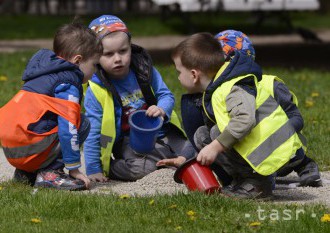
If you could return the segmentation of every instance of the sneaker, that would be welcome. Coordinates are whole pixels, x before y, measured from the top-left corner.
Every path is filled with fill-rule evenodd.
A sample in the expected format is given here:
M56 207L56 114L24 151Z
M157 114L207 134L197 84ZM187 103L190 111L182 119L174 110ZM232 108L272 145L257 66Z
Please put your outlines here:
M14 181L27 184L31 186L33 186L35 182L37 175L37 173L32 173L19 169L16 168L14 172L13 179Z
M38 173L34 187L53 188L61 190L67 190L74 191L81 190L85 189L85 183L81 180L76 179L67 174L62 170L43 170Z
M253 199L264 200L264 201L273 199L272 198L272 193L271 184L263 186L258 186L253 184L246 181L242 183L237 185L229 185L223 188L221 192L226 196L242 199Z
M303 167L296 171L298 175L300 178L300 186L304 186L319 187L323 186L318 167L318 165L312 160Z

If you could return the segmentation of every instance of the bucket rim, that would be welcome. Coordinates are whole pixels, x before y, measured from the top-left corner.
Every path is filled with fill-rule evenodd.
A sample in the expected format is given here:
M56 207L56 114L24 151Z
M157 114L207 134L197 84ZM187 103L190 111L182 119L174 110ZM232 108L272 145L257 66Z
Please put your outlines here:
M181 171L188 165L192 163L193 162L195 162L197 157L193 157L187 160L177 168L174 174L174 179L176 183L178 183L182 184L183 182L181 178L179 178L180 176Z
M156 117L154 118L158 118L160 122L156 127L148 129L142 128L133 123L132 119L133 115L135 115L137 113L144 112L145 114L146 110L138 110L134 111L131 115L130 113L128 121L130 126L133 126L136 130L144 132L151 132L157 130L161 128L163 124L163 120L162 117L158 116L160 117Z

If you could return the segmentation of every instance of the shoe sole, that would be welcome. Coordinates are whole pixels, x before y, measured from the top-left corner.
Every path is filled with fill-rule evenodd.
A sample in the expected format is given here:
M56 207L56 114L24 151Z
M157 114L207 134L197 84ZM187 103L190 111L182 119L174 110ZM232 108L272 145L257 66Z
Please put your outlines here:
M303 187L321 187L323 186L322 181L320 178L318 179L311 178L304 181L305 182L300 182L300 186Z
M39 183L35 183L34 187L39 188L53 188L58 190L75 191L79 191L87 189L85 187L85 186L69 187L65 187L55 186L52 184L48 182L37 182Z

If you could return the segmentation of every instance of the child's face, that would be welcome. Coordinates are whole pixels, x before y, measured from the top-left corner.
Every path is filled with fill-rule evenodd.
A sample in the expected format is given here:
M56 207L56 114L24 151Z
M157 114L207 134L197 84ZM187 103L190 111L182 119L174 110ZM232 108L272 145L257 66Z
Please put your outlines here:
M188 93L197 93L201 91L199 90L198 89L198 85L195 84L197 84L198 76L197 78L196 73L194 70L190 70L183 66L181 61L180 57L176 56L178 57L173 58L173 60L175 64L176 70L177 70L179 74L178 78L182 86L186 89Z
M100 59L100 64L102 67L111 78L117 79L121 79L125 77L129 72L130 63L131 59L131 46L130 41L126 33L122 32L113 32L102 39L103 49L103 54Z
M96 72L96 64L100 63L99 62L100 56L98 55L95 56L79 63L79 67L80 69L84 74L83 83L86 83L90 78L91 80L92 75Z

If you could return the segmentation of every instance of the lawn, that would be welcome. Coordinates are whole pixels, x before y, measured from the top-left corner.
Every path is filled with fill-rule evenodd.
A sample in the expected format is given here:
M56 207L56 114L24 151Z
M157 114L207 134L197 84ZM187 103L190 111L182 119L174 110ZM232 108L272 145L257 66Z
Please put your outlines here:
M230 28L234 28L242 31L250 35L257 34L291 33L285 24L273 15L269 16L261 27L256 28L256 14L252 13L234 13L222 12L220 13L194 13L189 16L190 24L188 24L180 17L175 15L164 21L161 19L160 15L123 14L119 16L128 26L133 36L149 36L183 34L200 31L206 31L214 33ZM0 27L2 31L0 35L0 39L19 39L42 38L52 38L56 29L60 26L73 20L74 16L45 16L23 15L2 15L0 19ZM319 14L315 12L290 12L290 16L294 27L302 27L314 30L326 28L330 29L330 13L326 14ZM99 16L95 16L82 16L78 19L87 26L93 19Z
M319 205L310 206L294 205L282 205L263 202L233 200L216 195L206 195L199 193L181 194L170 196L141 197L137 198L124 196L98 195L93 194L48 190L38 190L11 183L2 183L0 190L0 203L1 207L0 232L7 232L121 232L126 233L183 232L294 232L330 232L330 221L329 209Z

